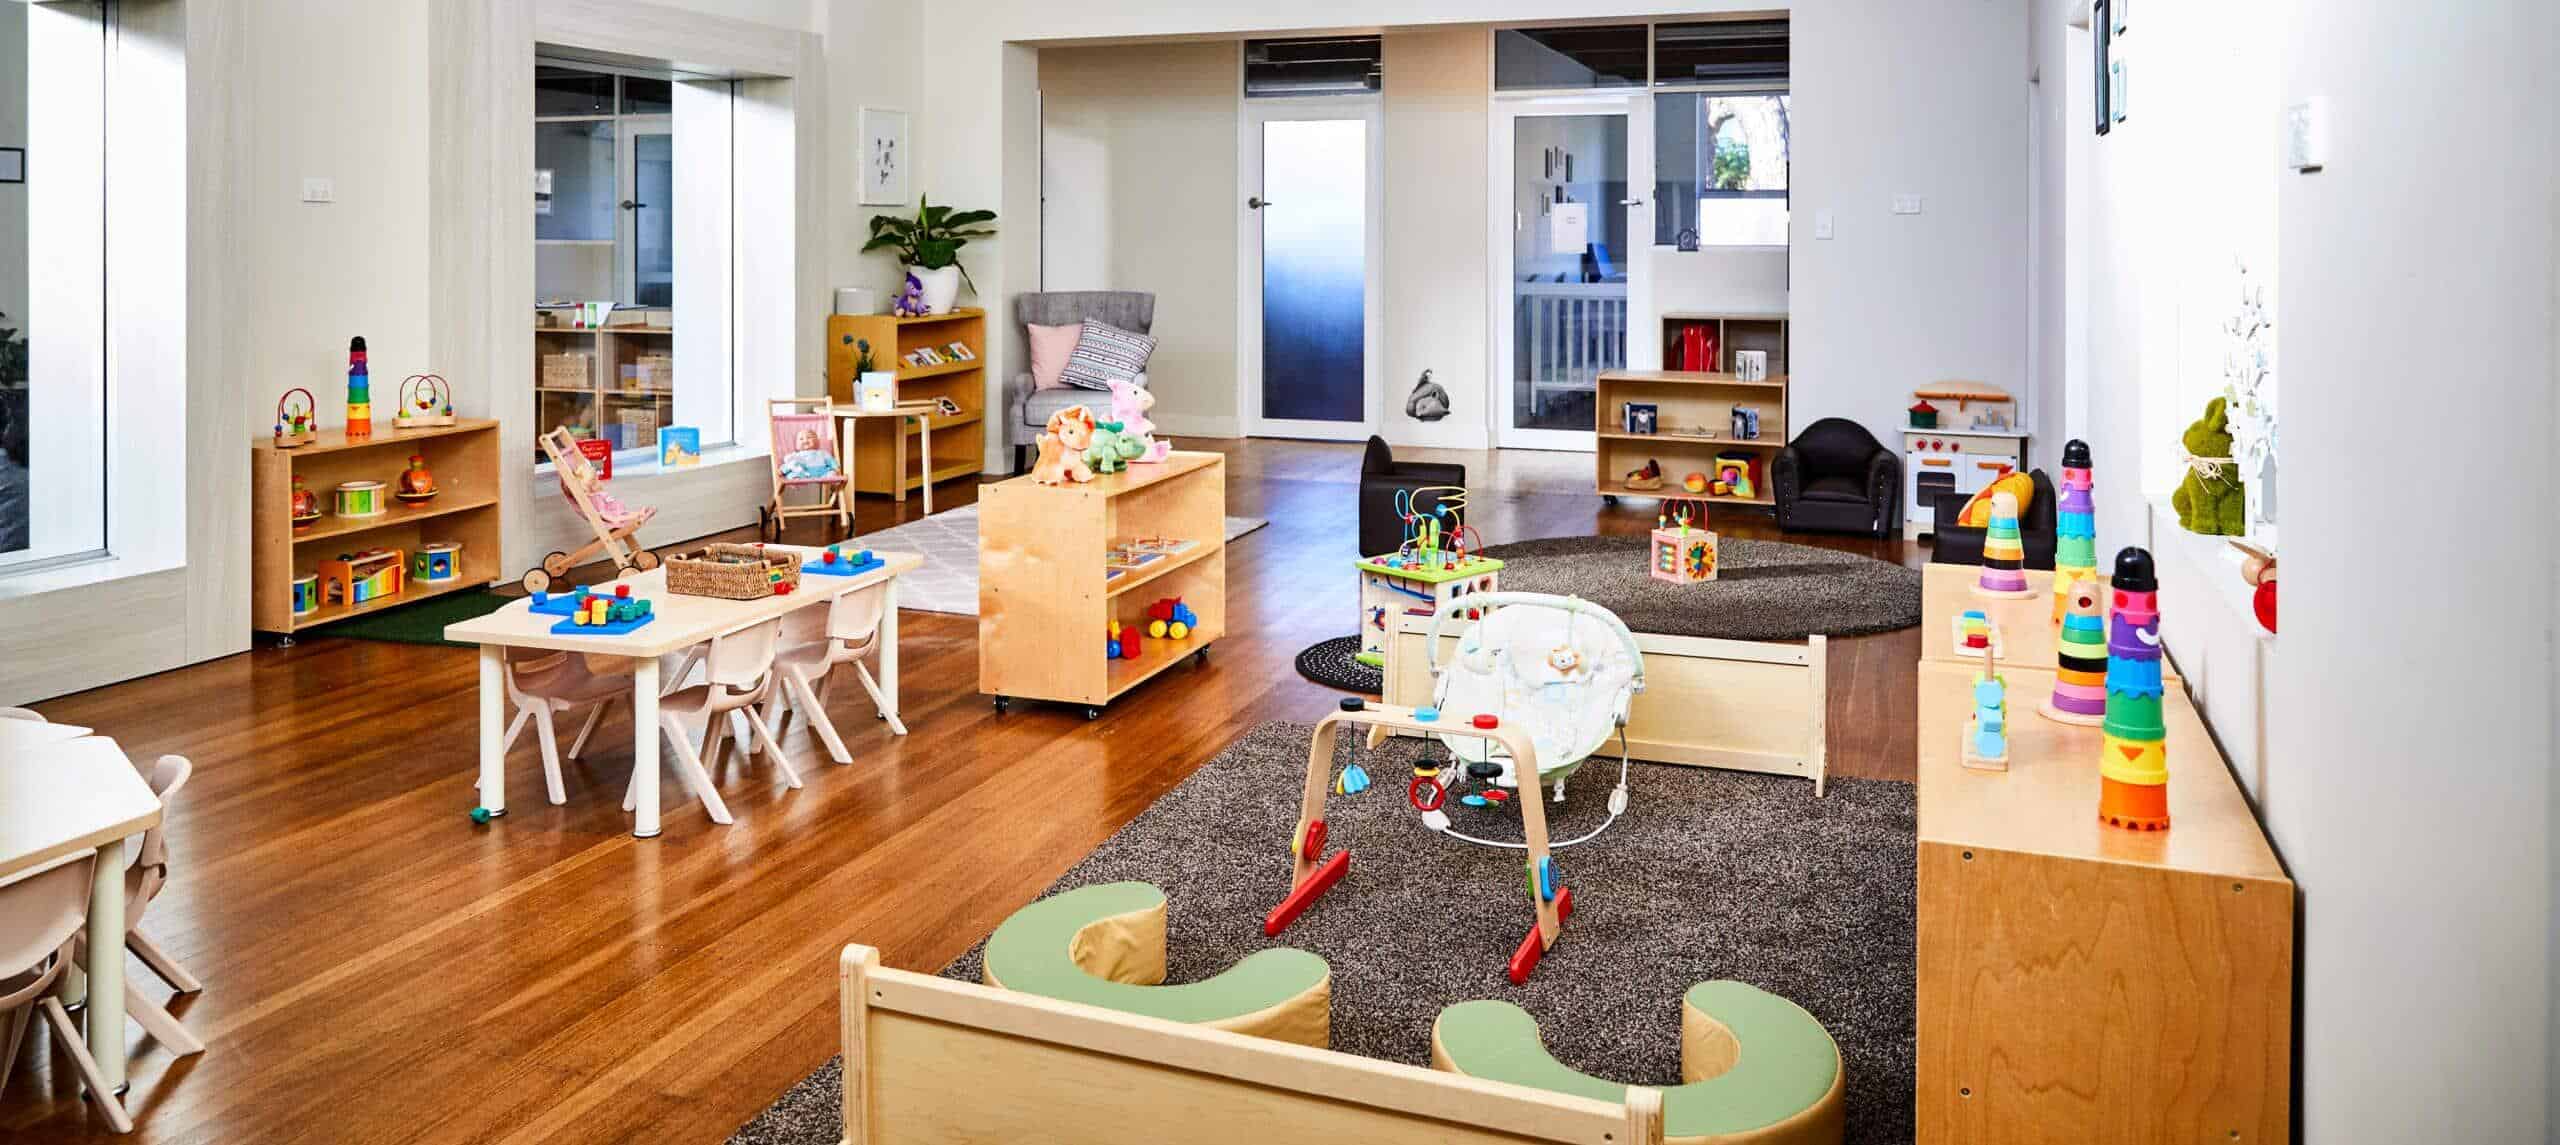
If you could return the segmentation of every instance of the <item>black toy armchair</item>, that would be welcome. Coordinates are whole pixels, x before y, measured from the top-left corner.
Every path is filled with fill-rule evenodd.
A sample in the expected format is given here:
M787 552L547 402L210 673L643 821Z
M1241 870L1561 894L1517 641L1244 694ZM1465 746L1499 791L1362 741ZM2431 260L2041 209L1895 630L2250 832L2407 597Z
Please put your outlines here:
M1884 538L1892 536L1900 524L1901 462L1898 456L1883 446L1859 423L1840 418L1823 418L1808 426L1778 454L1771 473L1777 520L1782 530L1858 533Z
M1363 463L1358 504L1359 555L1371 556L1393 551L1402 544L1404 525L1397 508L1397 493L1435 486L1464 487L1467 469L1461 464L1396 460L1382 438L1373 435L1368 441ZM1439 502L1435 494L1418 496L1416 508L1427 510Z
M2053 569L2058 535L2056 490L2043 469L2030 470L2033 491L2030 503L2020 512L2019 526L2026 568L2046 570ZM1932 498L1934 541L1930 558L1933 563L1981 565L1986 529L1955 524L1972 495L1960 493L1941 493Z

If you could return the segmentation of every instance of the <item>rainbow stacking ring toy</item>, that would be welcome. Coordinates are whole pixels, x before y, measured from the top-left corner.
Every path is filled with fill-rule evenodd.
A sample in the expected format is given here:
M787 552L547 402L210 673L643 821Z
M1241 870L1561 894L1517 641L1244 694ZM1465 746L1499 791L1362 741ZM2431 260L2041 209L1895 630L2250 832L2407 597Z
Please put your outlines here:
M1983 595L2006 597L2030 597L2024 570L2024 550L2018 523L2018 507L2014 496L2005 490L1993 493L1983 549L1983 564L1976 588Z

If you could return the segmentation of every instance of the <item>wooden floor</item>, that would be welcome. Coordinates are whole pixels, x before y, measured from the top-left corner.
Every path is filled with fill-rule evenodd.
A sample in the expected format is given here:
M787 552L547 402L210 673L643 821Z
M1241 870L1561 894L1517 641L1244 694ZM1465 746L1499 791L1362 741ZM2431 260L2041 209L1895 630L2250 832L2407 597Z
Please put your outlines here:
M763 767L721 776L736 827L713 827L671 782L664 836L634 841L617 799L628 770L629 731L615 719L568 774L568 805L547 805L529 745L510 758L510 815L489 828L472 825L476 665L470 651L316 637L39 705L52 719L98 727L138 757L182 752L197 769L169 820L178 864L146 927L210 986L171 1007L213 1048L179 1063L134 1029L131 1105L142 1142L718 1142L836 1050L833 957L848 940L875 944L896 967L937 969L1249 726L1271 719L1313 720L1340 697L1294 675L1297 649L1352 629L1355 445L1184 442L1229 451L1229 512L1273 521L1235 546L1228 562L1230 626L1205 667L1174 669L1090 723L1067 708L1028 704L1000 716L976 690L975 618L908 612L901 623L906 739L856 715L858 689L839 689L838 712L856 763L840 769L794 728L808 787L789 793ZM1918 632L1834 641L1829 756L1833 775L1911 778ZM1590 488L1585 454L1447 453L1472 467L1476 527L1490 541L1649 528L1649 501L1605 509ZM106 1141L49 1040L32 1032L0 1100L0 1142ZM1916 565L1925 552L1897 541L1795 537ZM876 497L861 504L860 528L878 529L918 513ZM1776 536L1770 520L1732 513L1714 522L1727 535ZM945 486L943 507L971 499L971 489ZM157 996L163 987L135 962L130 973Z

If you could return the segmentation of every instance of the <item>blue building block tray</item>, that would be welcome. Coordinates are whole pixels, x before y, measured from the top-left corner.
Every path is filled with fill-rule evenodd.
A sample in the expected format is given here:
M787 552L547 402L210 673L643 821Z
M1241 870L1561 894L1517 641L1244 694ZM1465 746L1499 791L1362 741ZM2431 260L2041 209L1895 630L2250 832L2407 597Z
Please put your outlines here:
M651 622L657 617L653 611L634 620L598 625L579 626L573 617L565 617L554 625L550 631L558 635L599 636L615 636L626 635Z
M875 555L866 560L856 560L849 554L841 556L837 562L830 564L820 558L803 558L800 568L803 575L856 576L885 567L885 561Z
M530 611L544 615L573 616L583 598L593 594L586 589L580 588L572 591L536 594L530 607Z

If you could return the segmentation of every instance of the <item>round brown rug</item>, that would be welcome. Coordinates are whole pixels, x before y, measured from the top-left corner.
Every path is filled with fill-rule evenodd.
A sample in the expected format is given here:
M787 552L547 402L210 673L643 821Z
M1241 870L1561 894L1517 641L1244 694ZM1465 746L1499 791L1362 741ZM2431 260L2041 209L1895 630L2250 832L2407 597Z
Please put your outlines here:
M1838 550L1773 541L1720 537L1717 580L1682 586L1651 578L1647 536L1557 537L1493 546L1483 553L1506 562L1499 579L1501 590L1580 596L1612 611L1634 632L1759 641L1797 640L1813 634L1847 637L1914 626L1920 621L1922 576L1918 570Z

